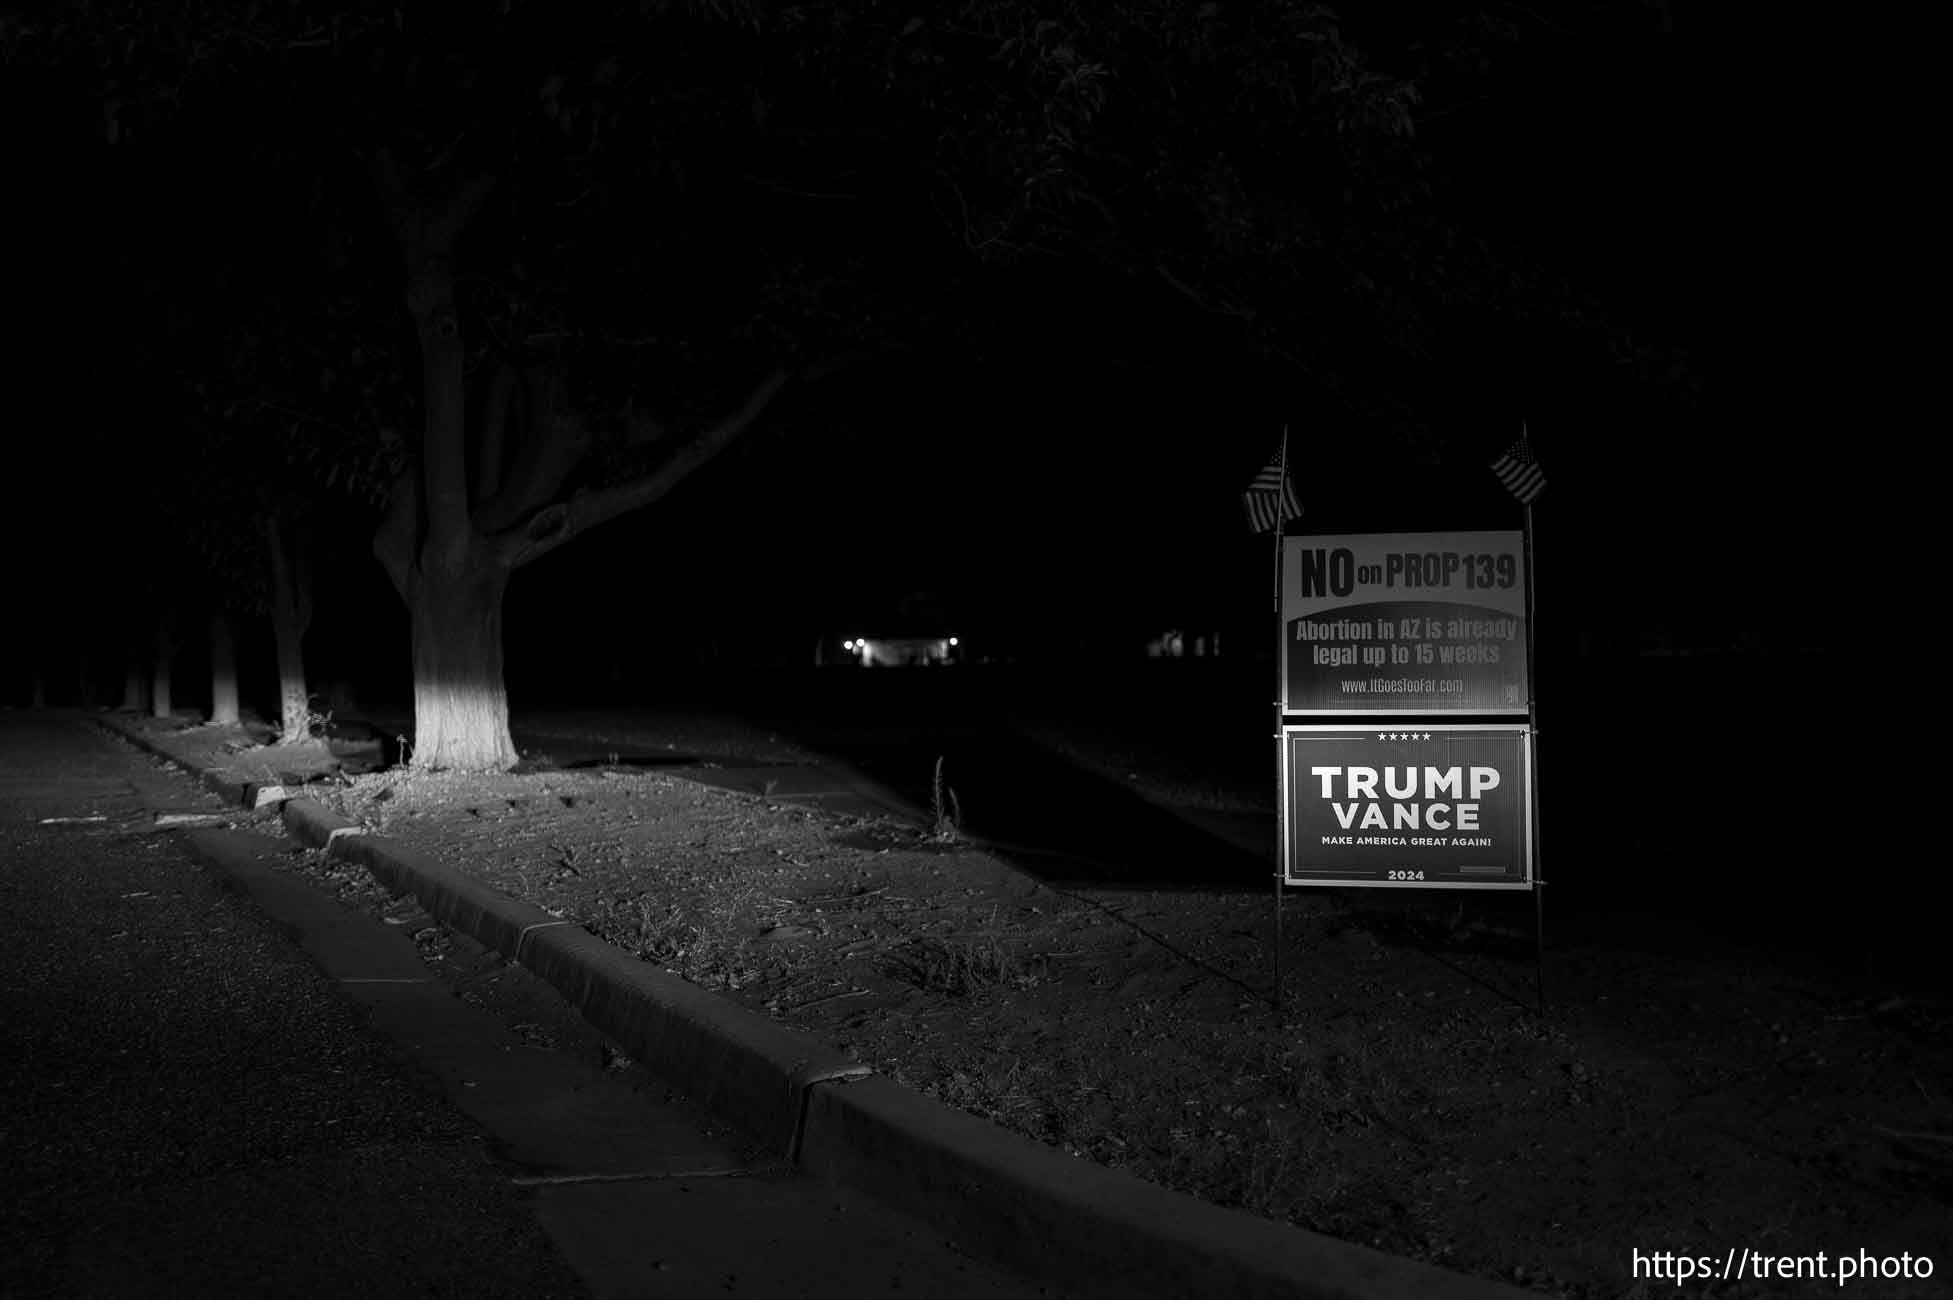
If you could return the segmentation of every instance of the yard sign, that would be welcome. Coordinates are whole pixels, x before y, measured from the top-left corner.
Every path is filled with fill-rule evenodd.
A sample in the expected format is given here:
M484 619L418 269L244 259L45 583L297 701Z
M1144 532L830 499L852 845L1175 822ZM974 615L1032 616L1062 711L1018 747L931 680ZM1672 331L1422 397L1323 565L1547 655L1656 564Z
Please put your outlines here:
M1532 883L1531 735L1524 725L1466 724L1436 727L1384 720L1366 725L1309 725L1284 728L1284 884L1524 889Z
M1282 899L1287 885L1531 890L1535 905L1539 1009L1545 1013L1543 914L1535 862L1538 842L1534 750L1536 708L1531 687L1533 503L1546 484L1523 434L1490 468L1525 510L1522 530L1284 536L1277 512L1275 605L1280 634L1278 716L1281 867L1275 882L1275 1001L1281 1006ZM1286 435L1280 472L1286 476Z
M1521 531L1287 536L1281 565L1282 701L1283 712L1315 716L1392 714L1485 716L1525 714L1528 708L1526 553Z

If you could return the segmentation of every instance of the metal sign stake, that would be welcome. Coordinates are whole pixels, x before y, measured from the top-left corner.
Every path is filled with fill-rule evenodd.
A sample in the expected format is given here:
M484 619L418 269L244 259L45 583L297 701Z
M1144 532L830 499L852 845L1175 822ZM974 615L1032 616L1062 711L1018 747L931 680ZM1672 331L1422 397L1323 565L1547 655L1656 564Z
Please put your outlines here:
M1274 534L1274 581L1272 606L1277 627L1277 642L1274 662L1277 681L1274 704L1277 793L1274 884L1275 902L1273 961L1274 983L1272 1005L1278 1016L1283 1008L1282 950L1284 939L1283 929L1285 826L1285 773L1282 730L1285 683L1282 652L1285 632L1282 621L1283 554L1286 521L1288 427L1284 425L1280 457L1281 477L1276 498L1277 512Z

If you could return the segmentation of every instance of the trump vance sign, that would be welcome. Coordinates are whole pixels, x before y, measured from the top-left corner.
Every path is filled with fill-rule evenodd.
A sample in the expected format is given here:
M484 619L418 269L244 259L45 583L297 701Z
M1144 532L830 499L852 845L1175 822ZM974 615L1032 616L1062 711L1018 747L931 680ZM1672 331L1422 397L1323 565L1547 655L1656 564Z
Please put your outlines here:
M1529 704L1525 551L1522 531L1292 536L1284 539L1281 592L1283 711L1315 715L1383 713L1481 715L1526 713Z
M1401 727L1385 722L1362 726L1321 724L1283 728L1284 847L1284 884L1526 889L1532 885L1531 732L1526 726L1467 724L1445 727Z

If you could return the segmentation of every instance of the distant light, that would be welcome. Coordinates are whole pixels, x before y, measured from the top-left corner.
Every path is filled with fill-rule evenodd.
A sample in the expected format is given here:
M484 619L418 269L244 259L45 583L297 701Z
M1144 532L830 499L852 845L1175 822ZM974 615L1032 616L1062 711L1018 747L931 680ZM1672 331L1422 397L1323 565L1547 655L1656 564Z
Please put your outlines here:
M844 642L844 648L851 651L855 648L855 641L851 639Z
M952 647L958 646L959 642L957 637L952 636L948 640L948 644Z

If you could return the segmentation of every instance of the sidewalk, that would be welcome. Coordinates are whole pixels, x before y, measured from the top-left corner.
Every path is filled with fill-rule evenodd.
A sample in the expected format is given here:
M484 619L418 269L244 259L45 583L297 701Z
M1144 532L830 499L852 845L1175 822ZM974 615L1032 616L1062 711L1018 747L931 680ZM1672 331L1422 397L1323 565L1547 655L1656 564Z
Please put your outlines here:
M290 833L364 866L396 892L413 894L441 924L503 954L548 981L598 1029L717 1115L760 1139L782 1158L835 1186L859 1189L922 1214L961 1245L1094 1294L1358 1297L1513 1297L1522 1293L1193 1200L1031 1142L871 1075L822 1043L695 987L604 944L575 926L508 898L284 790L225 786L228 795L249 805L264 796L279 801Z

